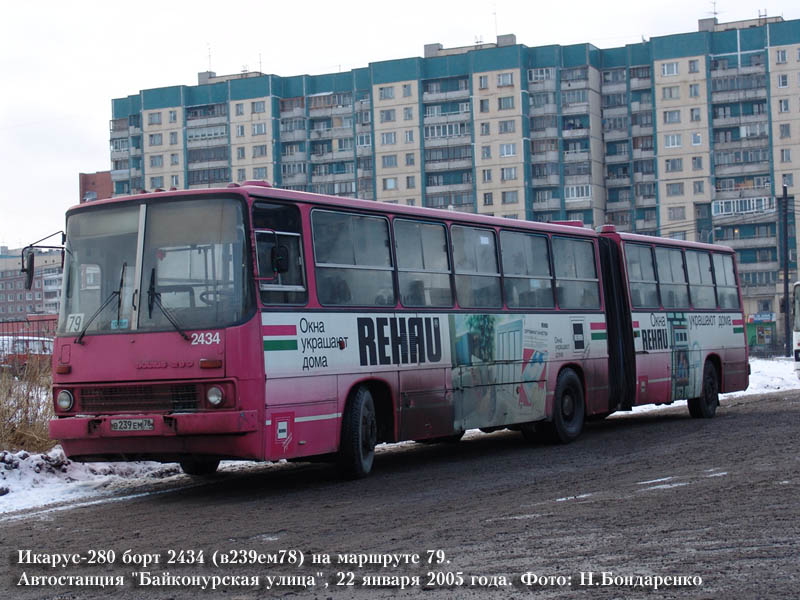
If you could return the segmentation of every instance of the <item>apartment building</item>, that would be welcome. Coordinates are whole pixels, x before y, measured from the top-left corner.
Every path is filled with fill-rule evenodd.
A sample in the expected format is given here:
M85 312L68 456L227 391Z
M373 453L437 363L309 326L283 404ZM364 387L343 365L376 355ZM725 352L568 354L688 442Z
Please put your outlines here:
M262 178L286 188L542 221L579 219L591 227L611 222L623 230L697 241L720 241L737 249L747 315L773 315L780 312L780 234L778 204L785 183L790 195L789 238L791 278L796 278L795 181L800 175L800 21L763 17L734 23L699 20L698 31L658 37L617 48L599 49L591 44L532 46L518 44L514 35L499 36L496 43L454 48L428 44L422 57L385 61L337 74L286 77L250 72L227 76L201 72L197 85L150 89L112 101L111 142L112 177L115 195L155 188L192 189Z
M0 250L0 322L26 319L27 315L47 313L58 314L62 275L61 257L59 252L51 252L37 253L35 271L31 289L24 289L25 276L21 271L21 249L10 249L3 246Z

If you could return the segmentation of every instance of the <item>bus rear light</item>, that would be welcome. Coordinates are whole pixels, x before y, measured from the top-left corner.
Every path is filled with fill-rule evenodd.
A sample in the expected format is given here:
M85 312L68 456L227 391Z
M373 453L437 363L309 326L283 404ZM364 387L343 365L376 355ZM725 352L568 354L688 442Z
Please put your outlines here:
M68 365L60 364L56 366L55 372L58 374L67 374L71 373L71 365Z
M221 387L213 386L207 389L206 397L210 405L214 407L218 407L222 405L224 401L224 395Z
M72 393L67 390L61 390L58 394L56 399L56 403L59 409L63 411L68 411L72 409L74 403L74 399Z
M199 363L200 369L215 369L223 367L223 361L220 359L200 359Z

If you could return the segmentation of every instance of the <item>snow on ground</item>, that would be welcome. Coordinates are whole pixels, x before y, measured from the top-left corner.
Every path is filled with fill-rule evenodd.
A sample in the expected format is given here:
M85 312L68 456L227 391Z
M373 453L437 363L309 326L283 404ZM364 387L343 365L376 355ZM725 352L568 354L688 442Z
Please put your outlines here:
M46 454L0 451L0 514L66 503L108 501L125 492L127 497L193 485L194 481L183 474L177 465L146 462L76 463L66 458L59 445ZM750 385L746 391L726 394L721 397L723 405L726 398L800 388L800 381L794 371L794 362L789 358L768 359L751 359ZM225 471L232 471L263 468L263 463L224 462L219 469ZM634 409L634 413L661 410L667 407L646 406ZM680 406L679 401L671 406Z

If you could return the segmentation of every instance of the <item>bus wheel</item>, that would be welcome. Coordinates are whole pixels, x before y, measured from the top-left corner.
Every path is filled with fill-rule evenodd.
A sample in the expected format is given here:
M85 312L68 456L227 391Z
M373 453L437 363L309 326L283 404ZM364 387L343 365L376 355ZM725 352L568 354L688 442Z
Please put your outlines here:
M568 443L576 439L582 431L584 422L585 412L583 389L581 381L577 374L571 369L565 369L558 377L554 400L553 421L545 425L554 442Z
M342 421L342 431L338 462L341 473L348 478L362 478L370 473L374 459L374 450L377 440L377 426L375 406L371 393L366 387L360 386L350 399Z
M179 464L184 473L191 476L196 476L200 477L213 475L216 471L220 462L218 459L199 458L182 459Z
M714 417L719 401L718 379L715 366L708 360L704 366L701 396L697 398L689 399L688 404L690 415L694 418L710 418Z

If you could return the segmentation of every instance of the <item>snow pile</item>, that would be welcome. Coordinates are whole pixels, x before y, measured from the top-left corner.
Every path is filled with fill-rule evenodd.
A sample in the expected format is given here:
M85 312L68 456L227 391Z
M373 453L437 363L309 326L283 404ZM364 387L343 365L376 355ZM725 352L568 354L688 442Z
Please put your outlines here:
M176 464L165 464L150 462L75 463L66 458L59 445L46 454L14 453L0 450L0 514L49 505L73 502L78 500L110 498L122 491L129 493L154 491L154 483L164 481L179 486L190 485L191 479L184 475ZM795 373L793 359L781 358L772 360L751 359L750 384L748 390L722 395L723 407L725 398L758 394L791 389L800 389L800 380ZM237 470L258 467L262 464L229 462L220 467L224 470ZM665 407L646 406L634 409L635 412L659 410ZM670 406L680 406L679 402Z

